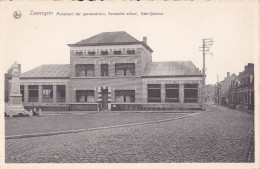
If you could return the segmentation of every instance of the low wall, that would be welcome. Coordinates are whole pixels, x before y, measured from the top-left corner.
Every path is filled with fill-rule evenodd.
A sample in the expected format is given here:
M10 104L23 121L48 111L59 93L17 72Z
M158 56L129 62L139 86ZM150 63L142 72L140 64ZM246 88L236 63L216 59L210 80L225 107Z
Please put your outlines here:
M186 103L187 104L182 104L174 103L176 104L170 103L133 103L111 103L111 110L114 111L151 111L168 110L202 110L202 105L200 104L192 104Z
M32 108L36 108L38 110L40 107L42 111L69 111L70 109L69 110L69 105L32 105L28 106L28 105L23 107L27 110L29 110L27 111L34 109Z
M73 103L75 104L70 104L69 107L70 107L70 111L97 111L99 110L98 103Z

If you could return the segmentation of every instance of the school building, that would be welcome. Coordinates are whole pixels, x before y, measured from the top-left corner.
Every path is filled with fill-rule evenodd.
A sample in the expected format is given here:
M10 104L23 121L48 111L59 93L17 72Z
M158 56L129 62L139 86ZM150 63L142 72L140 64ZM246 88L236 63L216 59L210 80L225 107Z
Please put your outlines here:
M78 42L74 44L68 44L70 51L70 64L64 64L42 65L24 73L21 73L20 80L20 91L22 95L23 104L25 108L39 107L44 111L67 111L114 110L173 110L196 109L202 109L202 105L204 104L202 92L202 72L190 61L152 62L152 55L153 51L148 45L146 36L140 41L123 31L119 32L107 32L101 33L89 38ZM7 94L11 86L11 77L7 75Z

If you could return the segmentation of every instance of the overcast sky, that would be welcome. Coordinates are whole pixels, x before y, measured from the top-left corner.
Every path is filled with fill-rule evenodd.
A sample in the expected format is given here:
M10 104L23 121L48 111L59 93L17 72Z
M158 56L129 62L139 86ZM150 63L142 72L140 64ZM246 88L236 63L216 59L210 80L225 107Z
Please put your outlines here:
M6 7L2 20L4 23L1 36L2 61L2 68L6 71L12 64L15 61L22 64L22 73L43 64L69 64L69 48L67 44L74 43L102 32L121 31L125 31L137 39L141 41L144 35L148 38L148 45L154 50L153 55L153 61L174 61L191 60L198 68L202 69L202 54L199 50L203 38L213 38L215 42L212 47L213 56L207 55L206 60L207 75L206 84L214 84L217 80L218 73L220 82L225 77L227 72L238 74L248 62L254 63L254 53L257 46L255 39L257 36L256 31L257 7L254 1L234 1L229 3L225 2L203 2L199 3L191 2L183 3L161 2L135 3L127 2L123 5L118 4L104 3L97 5L83 2L79 5L75 3L66 6L66 3L30 6L25 3ZM56 16L56 12L105 12L138 12L139 16L84 16ZM54 12L54 16L30 16L30 10L37 11L47 11ZM163 12L163 16L140 16L141 12ZM19 19L14 19L12 15L15 10L21 11L23 16Z

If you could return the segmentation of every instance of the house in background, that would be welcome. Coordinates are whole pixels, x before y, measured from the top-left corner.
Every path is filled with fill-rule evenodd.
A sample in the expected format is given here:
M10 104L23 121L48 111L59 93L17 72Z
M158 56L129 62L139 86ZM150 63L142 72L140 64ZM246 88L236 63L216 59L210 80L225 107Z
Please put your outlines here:
M202 93L202 72L190 61L152 62L152 54L153 50L148 46L146 37L139 41L125 32L121 31L119 32L105 32L73 44L69 44L70 50L70 64L60 65L42 65L29 71L22 73L20 78L21 88L21 93L23 97L23 104L25 108L40 107L43 111L50 110L56 111L61 110L85 111L92 110L161 110L184 109L202 109L203 104ZM7 86L10 87L11 81L10 78Z
M229 91L231 84L231 83L236 77L236 75L234 74L230 75L230 72L227 72L227 76L225 77L223 81L219 82L216 83L215 88L215 104L220 105L222 105L227 106L229 103Z
M239 75L231 82L230 95L229 94L230 103L231 103L241 109L252 110L254 110L254 64L250 63L249 62L247 66L246 64L244 71L239 73Z
M205 86L206 90L206 102L212 102L213 103L214 102L215 94L215 89L214 85L210 84L209 84Z

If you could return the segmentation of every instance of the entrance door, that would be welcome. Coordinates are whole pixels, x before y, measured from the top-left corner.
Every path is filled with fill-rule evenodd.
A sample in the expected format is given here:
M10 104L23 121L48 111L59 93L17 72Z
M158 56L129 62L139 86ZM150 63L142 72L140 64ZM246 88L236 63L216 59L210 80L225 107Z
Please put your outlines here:
M108 89L102 89L102 109L108 109Z

